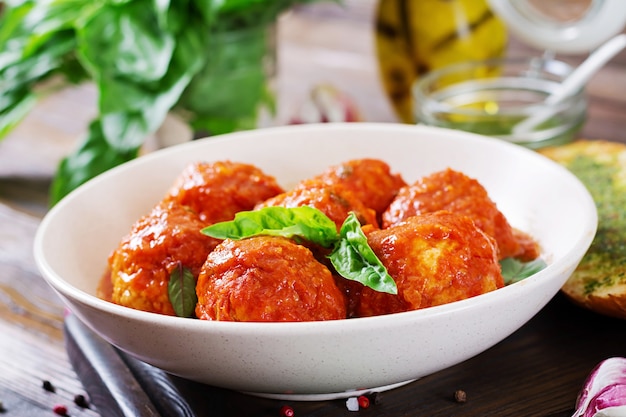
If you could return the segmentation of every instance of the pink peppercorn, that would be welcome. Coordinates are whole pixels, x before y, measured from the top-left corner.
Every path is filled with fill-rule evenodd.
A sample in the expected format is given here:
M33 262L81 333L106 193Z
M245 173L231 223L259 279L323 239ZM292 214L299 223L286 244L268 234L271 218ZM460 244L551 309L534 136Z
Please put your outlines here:
M281 407L280 412L280 417L293 417L295 414L293 408L287 405L285 405Z
M67 412L68 412L67 407L61 404L60 404L53 406L53 412L58 415L62 416L66 416L68 415Z
M358 401L359 407L365 409L369 407L370 405L370 401L368 397L364 395L362 395L358 397Z

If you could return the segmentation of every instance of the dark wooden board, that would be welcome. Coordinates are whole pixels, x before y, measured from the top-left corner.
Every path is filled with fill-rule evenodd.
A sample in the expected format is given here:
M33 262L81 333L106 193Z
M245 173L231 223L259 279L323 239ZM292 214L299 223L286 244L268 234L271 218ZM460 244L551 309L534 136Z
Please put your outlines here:
M587 375L598 362L612 356L626 356L626 321L601 316L576 307L559 294L534 318L517 332L484 353L458 365L416 381L403 387L380 394L377 403L359 411L358 416L396 416L421 415L433 417L467 416L568 417L573 413L577 395ZM135 402L134 407L153 405L159 414L140 414L148 416L239 416L279 416L281 406L290 405L298 416L353 416L358 414L347 410L345 400L310 402L292 402L266 399L196 383L176 377L127 356L100 339L74 317L66 319L67 346L73 365L95 404L104 415L127 415L110 413L120 406L110 391L125 390L129 394L122 397L124 403ZM458 390L464 391L468 399L464 402L455 401L454 393ZM138 393L132 388L136 382L143 390ZM126 379L130 374L136 380L129 384ZM106 369L104 376L98 369Z

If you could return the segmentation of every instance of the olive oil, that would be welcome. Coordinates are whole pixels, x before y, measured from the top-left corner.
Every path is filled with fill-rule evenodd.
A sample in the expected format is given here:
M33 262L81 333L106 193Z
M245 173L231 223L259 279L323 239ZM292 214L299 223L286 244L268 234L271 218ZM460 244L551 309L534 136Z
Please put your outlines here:
M502 57L505 53L507 42L507 32L504 23L491 11L486 0L379 0L376 21L376 48L381 79L384 88L400 121L411 124L416 121L413 108L412 86L419 77L431 71L454 63Z

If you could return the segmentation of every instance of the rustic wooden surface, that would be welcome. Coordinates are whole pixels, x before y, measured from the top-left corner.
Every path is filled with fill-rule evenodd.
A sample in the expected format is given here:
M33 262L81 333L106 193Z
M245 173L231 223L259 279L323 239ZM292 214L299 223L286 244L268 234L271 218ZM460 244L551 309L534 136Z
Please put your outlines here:
M51 176L60 158L72 148L95 113L95 90L90 84L61 91L44 99L19 127L0 144L0 399L6 416L28 416L51 415L54 404L66 404L71 416L107 416L106 410L80 408L73 403L74 395L87 393L68 361L63 332L64 306L38 273L32 255L33 236L47 205L46 195ZM577 391L590 368L600 360L611 355L626 355L626 322L601 317L574 307L559 296L531 322L502 343L477 358L384 395L385 402L362 412L368 415L413 415L416 411L424 415L483 415L566 416L571 414ZM372 14L373 0L352 0L343 9L333 5L304 10L285 17L279 26L280 92L283 109L288 115L304 100L311 87L320 83L330 83L350 95L360 107L367 121L396 122L380 87L373 47ZM587 89L590 101L589 118L579 137L626 142L626 53L622 53L592 79ZM278 403L219 390L209 395L219 396L221 415L278 415ZM295 404L297 415L349 415L341 401ZM452 393L457 389L466 390L469 399L463 404L453 402ZM540 54L512 41L511 54ZM46 379L56 387L55 393L45 390L41 385ZM562 57L574 64L581 57Z

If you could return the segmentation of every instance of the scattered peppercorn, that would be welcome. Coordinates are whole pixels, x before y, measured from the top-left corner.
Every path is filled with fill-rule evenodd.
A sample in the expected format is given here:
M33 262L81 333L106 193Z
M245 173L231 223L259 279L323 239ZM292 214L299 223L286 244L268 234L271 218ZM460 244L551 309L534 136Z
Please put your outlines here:
M382 396L381 393L377 392L374 392L369 395L370 403L373 403L374 405L378 405L380 404L382 400Z
M358 400L359 407L365 409L369 407L370 405L370 401L368 397L364 395L360 395L362 396L359 396L357 400Z
M67 411L68 413L67 407L61 404L60 404L53 406L53 412L58 415L63 416L68 416Z
M456 390L454 394L454 398L457 403L465 403L467 400L467 395L465 391L463 390Z
M280 417L293 417L295 414L294 409L288 405L285 405L281 407L280 412Z
M89 408L89 404L85 396L81 394L77 394L79 395L75 395L74 399L74 403L78 406L82 408Z
M51 392L55 392L55 388L51 382L47 380L44 380L42 386L44 390Z

